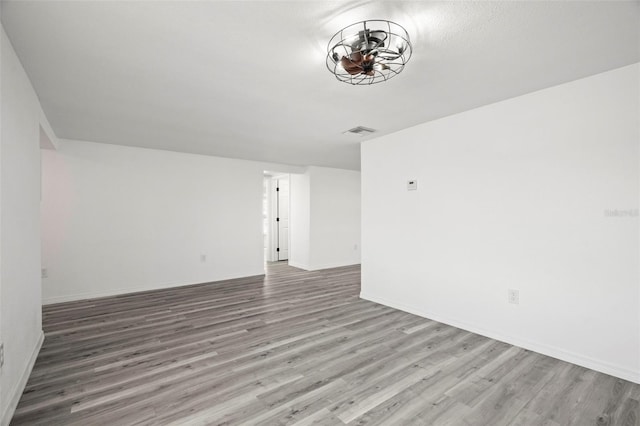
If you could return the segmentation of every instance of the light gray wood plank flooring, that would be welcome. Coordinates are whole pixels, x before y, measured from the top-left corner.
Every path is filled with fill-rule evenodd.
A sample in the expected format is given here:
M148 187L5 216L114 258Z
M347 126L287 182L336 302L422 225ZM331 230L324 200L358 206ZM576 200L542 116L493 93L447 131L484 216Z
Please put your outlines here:
M640 385L638 385L358 298L361 272L357 266L307 272L279 263L269 265L267 276L234 280L46 306L43 313L45 341L11 424L98 425L443 425L577 426L602 425L639 426Z

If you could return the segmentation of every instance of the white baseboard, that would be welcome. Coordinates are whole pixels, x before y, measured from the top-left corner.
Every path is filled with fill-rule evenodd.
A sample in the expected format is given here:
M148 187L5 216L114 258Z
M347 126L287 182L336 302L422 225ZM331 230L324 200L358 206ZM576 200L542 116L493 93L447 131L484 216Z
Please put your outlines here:
M10 396L10 401L4 412L0 420L0 425L5 426L9 425L14 414L17 406L25 388L44 340L44 333L41 332L40 336L29 359L28 363L18 382L9 394Z
M387 306L442 323L519 347L561 360L620 378L635 383L640 384L640 371L636 371L615 365L605 361L599 360L560 348L538 342L534 342L518 337L506 335L479 327L475 325L406 305L406 304L362 292L361 291L360 298Z
M294 261L288 260L288 265L294 267L308 271L315 271L334 268L347 266L358 265L361 263L359 262L354 263L348 262L340 262L332 263L317 265L313 265L305 264Z
M342 267L347 266L358 265L361 263L359 262L333 262L335 263L330 263L310 266L310 271L315 271L334 268Z
M225 281L235 279L257 277L266 275L263 270L250 275L237 275L227 276L210 280L197 282L171 282L145 286L118 288L102 291L98 291L78 293L43 298L42 303L45 305L98 298L148 291L166 289L174 287L178 287L208 283L214 283L220 281Z
M309 266L306 264L300 263L293 261L293 263L290 259L288 262L288 265L294 267L308 271L310 270Z

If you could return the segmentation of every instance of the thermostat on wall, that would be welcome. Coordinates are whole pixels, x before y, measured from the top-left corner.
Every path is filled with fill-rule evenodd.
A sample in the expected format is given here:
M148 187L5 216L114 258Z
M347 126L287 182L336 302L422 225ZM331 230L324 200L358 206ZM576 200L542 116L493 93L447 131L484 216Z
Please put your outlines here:
M413 190L417 190L417 180L413 179L407 181L407 188L409 191Z

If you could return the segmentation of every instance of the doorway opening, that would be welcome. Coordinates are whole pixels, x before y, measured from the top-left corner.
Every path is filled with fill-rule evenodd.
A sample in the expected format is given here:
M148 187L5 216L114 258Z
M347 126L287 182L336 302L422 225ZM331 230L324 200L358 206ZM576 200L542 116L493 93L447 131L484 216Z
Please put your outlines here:
M263 214L264 254L265 262L287 261L289 257L289 207L290 203L289 180L289 175L280 173L268 172L264 172Z

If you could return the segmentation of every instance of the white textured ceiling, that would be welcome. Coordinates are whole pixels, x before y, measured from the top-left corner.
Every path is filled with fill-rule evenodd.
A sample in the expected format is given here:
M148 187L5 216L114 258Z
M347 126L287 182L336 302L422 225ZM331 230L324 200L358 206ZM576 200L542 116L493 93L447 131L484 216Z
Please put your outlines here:
M615 2L507 1L503 2L357 1L256 1L170 2L150 1L2 1L2 22L39 96L45 112L58 137L299 165L314 165L359 169L359 142L417 124L640 61L640 2ZM363 19L391 19L406 27L413 42L413 56L402 74L387 82L369 86L352 86L337 81L325 67L326 43L342 27ZM379 130L365 138L343 135L342 131L361 125Z

